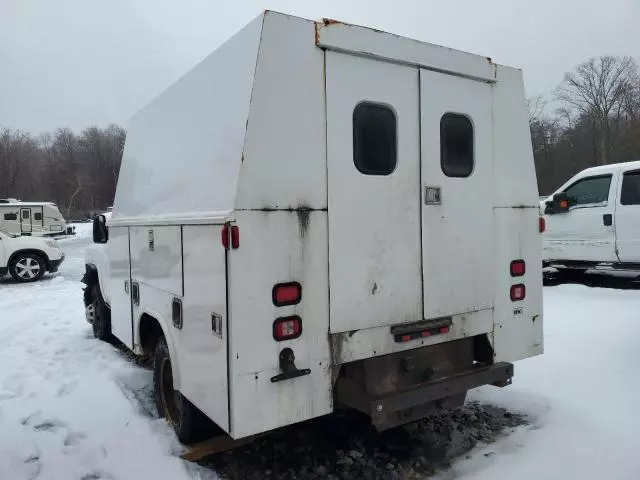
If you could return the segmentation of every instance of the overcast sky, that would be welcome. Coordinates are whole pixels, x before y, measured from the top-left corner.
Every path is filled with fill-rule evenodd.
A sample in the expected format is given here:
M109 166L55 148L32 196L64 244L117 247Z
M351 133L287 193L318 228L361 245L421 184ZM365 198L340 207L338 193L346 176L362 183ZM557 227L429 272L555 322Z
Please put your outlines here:
M299 0L240 0L236 1L198 0L0 0L0 126L39 132L65 126L78 130L90 125L104 126L112 122L124 125L133 114L263 10L270 9L313 19L326 17L377 28L410 37L491 57L496 62L523 68L528 95L548 94L561 81L563 73L589 57L605 54L630 55L640 61L640 0L335 0L313 1Z

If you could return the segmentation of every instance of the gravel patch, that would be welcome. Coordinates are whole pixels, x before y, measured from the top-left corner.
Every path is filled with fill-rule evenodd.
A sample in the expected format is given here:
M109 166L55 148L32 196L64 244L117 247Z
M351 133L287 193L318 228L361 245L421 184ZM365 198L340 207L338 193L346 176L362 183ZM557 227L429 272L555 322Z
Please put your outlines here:
M424 478L448 468L452 461L470 451L479 443L490 443L519 426L528 423L524 415L510 412L498 407L474 403L468 403L459 409L439 412L415 423L380 433L371 427L368 418L354 412L342 412L280 430L238 449L211 457L200 463L215 470L221 478L233 480L284 479L406 480Z

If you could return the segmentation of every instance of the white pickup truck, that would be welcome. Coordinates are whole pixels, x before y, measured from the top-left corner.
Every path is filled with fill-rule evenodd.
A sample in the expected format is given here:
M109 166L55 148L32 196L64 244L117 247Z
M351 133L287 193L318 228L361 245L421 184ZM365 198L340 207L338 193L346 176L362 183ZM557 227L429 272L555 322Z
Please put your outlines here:
M62 250L55 240L32 236L19 236L0 229L0 277L9 273L17 282L33 282L38 280L48 271L52 273L57 271L64 258Z
M540 202L541 213L544 215L546 227L543 237L543 264L565 271L583 272L590 268L605 264L614 268L634 270L640 269L640 160L591 168L581 171L559 188L554 194Z

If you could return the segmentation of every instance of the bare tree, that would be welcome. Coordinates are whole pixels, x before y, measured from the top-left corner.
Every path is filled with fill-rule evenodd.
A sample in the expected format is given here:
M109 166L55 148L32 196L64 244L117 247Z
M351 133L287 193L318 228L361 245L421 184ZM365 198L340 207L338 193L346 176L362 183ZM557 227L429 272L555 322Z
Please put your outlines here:
M557 100L563 102L566 114L576 113L584 119L590 119L596 131L597 163L603 165L608 163L611 149L612 137L620 123L621 118L629 107L633 94L638 91L640 80L637 63L630 57L603 56L598 58L592 58L581 64L573 71L565 74L563 81L554 93Z

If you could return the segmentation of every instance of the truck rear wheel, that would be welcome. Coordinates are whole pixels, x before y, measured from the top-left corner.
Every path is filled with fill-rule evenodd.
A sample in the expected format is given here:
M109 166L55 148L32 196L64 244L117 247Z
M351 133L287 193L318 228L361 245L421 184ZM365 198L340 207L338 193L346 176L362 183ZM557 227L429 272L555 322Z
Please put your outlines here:
M195 443L210 438L216 434L216 428L212 421L182 395L179 391L174 389L173 382L172 366L168 347L165 339L162 335L157 342L154 353L153 366L154 396L159 416L166 419L173 428L180 441L185 444Z
M91 303L86 307L88 312L91 311L92 321L92 325L94 337L100 340L108 342L112 339L111 325L110 310L105 303L101 293L99 285L96 282L91 288Z

